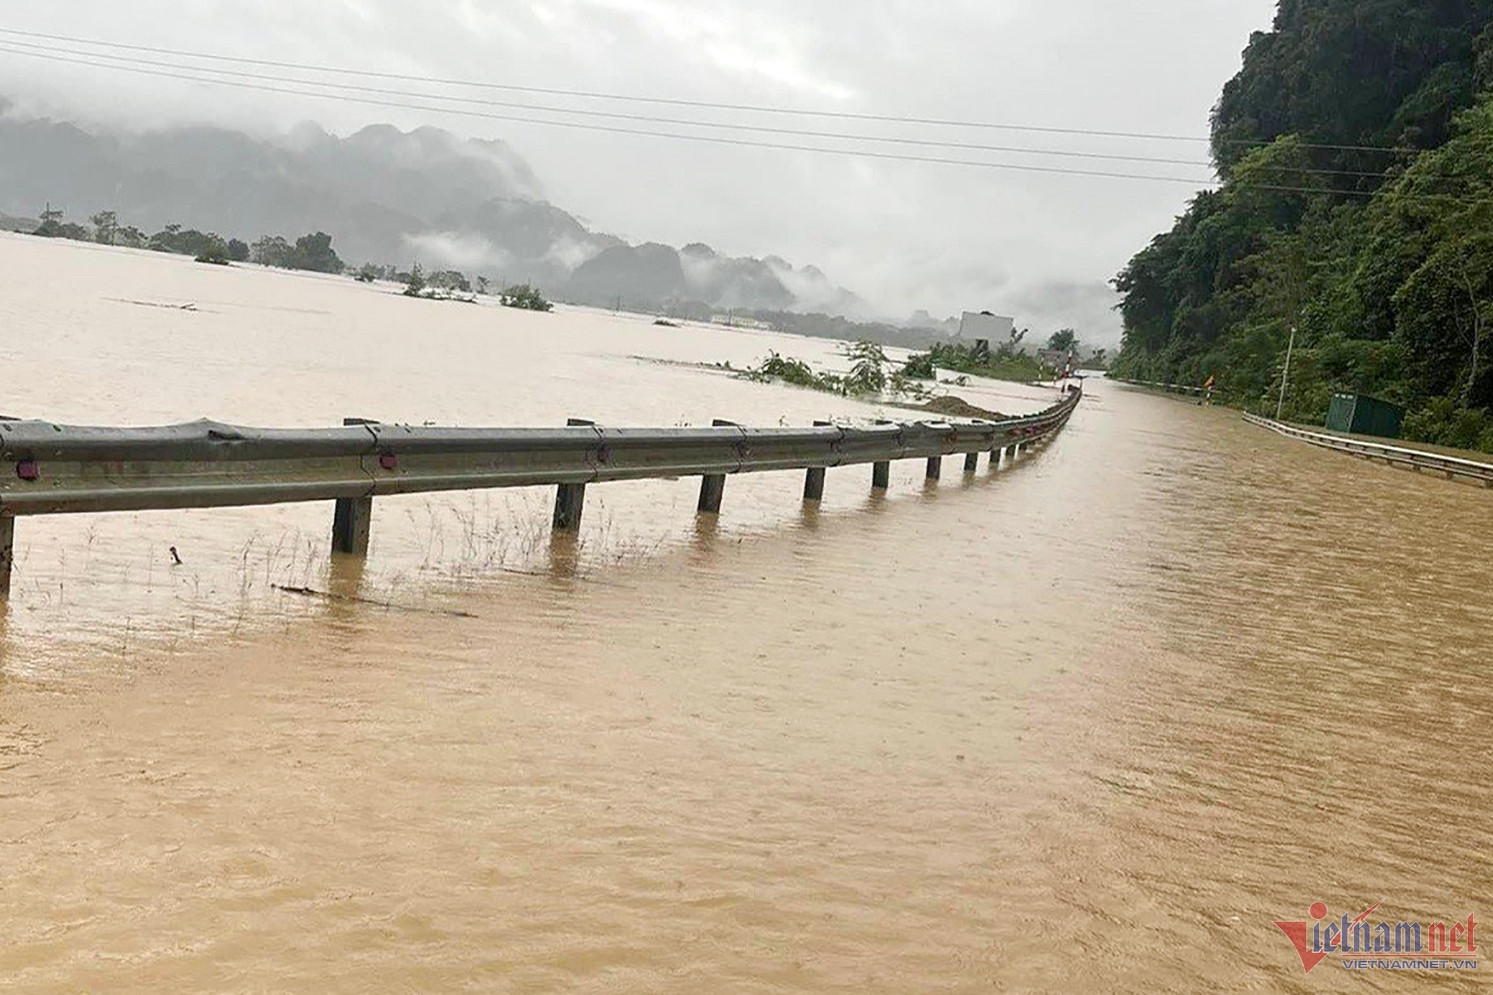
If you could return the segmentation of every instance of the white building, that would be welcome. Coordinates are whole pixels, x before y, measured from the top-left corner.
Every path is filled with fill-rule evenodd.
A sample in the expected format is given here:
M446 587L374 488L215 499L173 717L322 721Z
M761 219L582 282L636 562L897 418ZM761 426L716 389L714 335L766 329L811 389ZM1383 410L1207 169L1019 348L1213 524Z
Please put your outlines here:
M1015 325L1015 320L1011 317L999 316L987 311L977 312L965 311L962 316L959 333L960 337L966 340L976 340L983 339L993 343L1002 343L1008 341Z

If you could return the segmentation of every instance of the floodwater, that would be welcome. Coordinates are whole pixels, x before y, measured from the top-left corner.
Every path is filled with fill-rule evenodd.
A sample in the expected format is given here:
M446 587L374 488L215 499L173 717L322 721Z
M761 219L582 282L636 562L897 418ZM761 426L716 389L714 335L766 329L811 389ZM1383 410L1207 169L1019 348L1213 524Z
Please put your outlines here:
M1012 466L923 485L920 465L900 466L886 497L872 497L864 468L831 471L824 507L803 509L798 473L729 479L720 521L696 521L693 480L593 487L579 544L551 544L543 491L379 500L367 567L328 564L329 505L20 520L15 590L0 641L0 972L7 990L653 992L1399 990L1432 976L1347 972L1332 958L1308 976L1274 920L1308 919L1308 906L1430 923L1493 912L1493 828L1487 491L1329 454L1245 425L1234 414L1095 382L1060 438ZM556 424L573 415L615 424L788 423L889 412L806 391L743 382L681 363L750 362L772 349L834 365L832 344L572 310L543 315L410 300L338 279L201 266L181 259L0 236L0 344L8 371L5 413L77 423L161 423L206 415L243 424L326 425L346 415L459 424ZM1030 412L1053 399L1039 388L977 383L958 392L987 407ZM1435 979L1471 988L1476 972Z

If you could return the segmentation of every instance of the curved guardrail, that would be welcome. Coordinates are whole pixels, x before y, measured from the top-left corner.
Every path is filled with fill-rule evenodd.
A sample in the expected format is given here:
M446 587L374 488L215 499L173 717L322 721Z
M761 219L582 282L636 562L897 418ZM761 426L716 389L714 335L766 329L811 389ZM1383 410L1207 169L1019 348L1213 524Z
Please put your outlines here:
M1405 447L1376 443L1306 430L1280 422L1246 413L1244 417L1247 422L1313 445L1369 459L1381 459L1390 464L1408 466L1418 470L1434 470L1444 473L1448 478L1463 477L1482 481L1485 486L1493 487L1493 464L1489 464Z
M718 513L727 475L789 469L806 469L805 500L821 498L827 468L873 463L873 487L886 487L891 460L927 458L929 478L938 477L943 456L966 454L966 470L975 470L979 453L990 452L996 465L1007 449L1015 453L1060 431L1081 399L1077 390L1036 415L999 421L926 421L845 427L820 422L810 428L750 428L719 421L709 428L609 428L574 420L565 428L449 428L390 425L350 418L343 427L319 429L256 429L205 421L158 428L92 428L25 420L0 420L0 596L9 590L15 516L131 510L193 508L336 500L332 547L341 552L365 554L374 496L541 485L558 486L553 526L563 530L578 528L587 484L650 478L702 477L699 511Z

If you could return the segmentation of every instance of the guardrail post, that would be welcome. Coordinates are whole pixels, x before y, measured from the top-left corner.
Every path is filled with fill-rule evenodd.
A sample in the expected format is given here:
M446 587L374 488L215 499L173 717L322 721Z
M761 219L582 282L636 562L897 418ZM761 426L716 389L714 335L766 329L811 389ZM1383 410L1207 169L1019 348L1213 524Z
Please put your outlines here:
M702 481L698 506L698 512L705 514L718 514L722 504L725 481L725 474L710 474L702 476ZM712 421L713 427L723 427L734 426L734 422L718 419Z
M974 474L978 471L979 456L978 452L967 453L963 471L967 474Z
M807 468L804 491L804 500L814 502L822 501L825 486L826 468L812 468ZM817 427L830 427L834 423L827 421L815 420L813 424Z
M365 557L369 546L372 506L372 497L358 498L338 498L335 505L333 531L333 548L335 552Z
M581 521L586 487L585 483L558 484L552 523L552 528L557 531L578 531ZM569 418L566 426L594 426L595 422L584 419Z
M888 490L890 481L890 461L873 462L872 483L873 490ZM876 419L875 424L880 425L893 424L888 419Z
M8 599L10 592L13 560L15 519L12 515L0 514L0 599Z
M372 507L372 496L355 498L337 498L335 502L332 542L334 552L366 557L370 538ZM343 418L343 426L377 424L374 420L358 418Z
M927 463L926 480L938 480L941 476L942 456L928 457Z

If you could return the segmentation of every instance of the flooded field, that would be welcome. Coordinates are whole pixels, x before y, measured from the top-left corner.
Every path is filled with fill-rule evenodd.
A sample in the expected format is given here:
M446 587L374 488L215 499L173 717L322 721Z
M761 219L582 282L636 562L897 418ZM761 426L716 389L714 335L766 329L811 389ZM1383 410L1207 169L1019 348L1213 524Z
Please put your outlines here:
M367 568L328 564L329 505L22 520L0 662L0 975L21 991L1015 991L1400 989L1423 978L1321 965L1309 977L1273 920L1308 919L1308 906L1429 922L1485 913L1493 885L1490 719L1488 492L1324 453L1243 424L1235 414L1090 381L1089 395L1055 443L1010 467L924 485L920 463L896 466L891 491L873 497L865 468L831 471L824 507L806 511L795 472L729 479L719 522L696 520L694 480L595 487L579 544L551 544L545 491L378 500ZM571 415L613 424L788 423L889 413L825 394L745 382L684 364L756 361L770 349L834 366L834 344L567 309L548 315L412 300L346 280L194 265L190 260L0 236L0 343L11 371L4 413L74 423L163 423L205 416L254 425L329 425L346 415L470 425L558 424ZM1047 406L1051 391L989 382L957 391L974 403L1018 414ZM306 584L342 597L297 597L274 585Z

